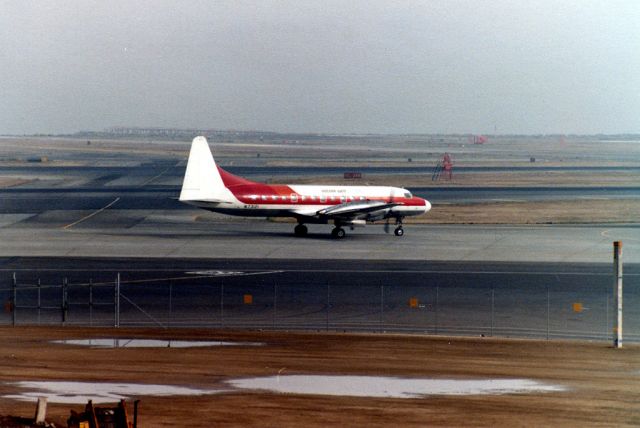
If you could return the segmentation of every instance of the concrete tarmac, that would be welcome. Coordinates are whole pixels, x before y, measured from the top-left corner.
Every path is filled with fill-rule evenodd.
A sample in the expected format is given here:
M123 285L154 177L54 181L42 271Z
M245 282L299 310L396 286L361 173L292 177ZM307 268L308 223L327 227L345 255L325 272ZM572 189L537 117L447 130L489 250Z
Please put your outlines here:
M293 224L269 222L263 219L248 219L230 218L198 210L165 211L161 210L119 210L111 208L100 212L93 210L74 211L66 210L53 210L38 214L9 214L0 216L0 256L65 256L118 257L303 259L422 260L529 262L561 262L612 263L612 241L623 240L625 261L640 262L640 227L636 225L590 225L586 226L546 225L524 226L450 225L406 225L403 238L385 233L381 224L347 231L347 238L337 241L330 237L331 225L310 225L308 238L293 237Z

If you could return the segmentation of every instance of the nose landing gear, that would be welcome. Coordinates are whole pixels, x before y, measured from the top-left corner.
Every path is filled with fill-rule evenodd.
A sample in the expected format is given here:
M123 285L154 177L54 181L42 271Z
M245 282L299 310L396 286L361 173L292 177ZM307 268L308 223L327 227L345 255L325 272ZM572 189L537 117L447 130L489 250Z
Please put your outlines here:
M397 217L396 220L396 224L397 226L394 231L394 234L399 237L404 235L404 233L402 225L402 219L401 217Z

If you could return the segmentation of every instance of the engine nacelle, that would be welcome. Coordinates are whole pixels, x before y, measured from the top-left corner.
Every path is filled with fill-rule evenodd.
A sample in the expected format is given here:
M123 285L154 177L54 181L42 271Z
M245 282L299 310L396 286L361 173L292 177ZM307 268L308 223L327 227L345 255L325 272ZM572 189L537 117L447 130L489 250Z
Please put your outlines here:
M365 227L366 225L366 221L364 220L360 220L356 219L343 224L352 227L350 228L359 227Z
M369 213L366 217L366 221L370 221L371 222L386 219L390 211L389 209L384 209L386 210L381 210Z

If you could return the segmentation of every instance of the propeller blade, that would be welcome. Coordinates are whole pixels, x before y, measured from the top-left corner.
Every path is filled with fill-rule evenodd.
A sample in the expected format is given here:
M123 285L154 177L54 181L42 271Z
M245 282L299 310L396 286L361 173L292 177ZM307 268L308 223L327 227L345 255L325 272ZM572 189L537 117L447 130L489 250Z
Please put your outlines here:
M389 219L387 219L384 225L384 230L386 234L387 232L387 235L390 231L390 228Z

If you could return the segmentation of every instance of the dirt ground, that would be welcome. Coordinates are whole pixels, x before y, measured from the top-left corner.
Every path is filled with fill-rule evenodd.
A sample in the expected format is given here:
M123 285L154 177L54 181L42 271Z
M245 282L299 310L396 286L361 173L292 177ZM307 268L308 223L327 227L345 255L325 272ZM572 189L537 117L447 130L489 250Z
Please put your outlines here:
M405 218L403 224L505 224L510 225L531 224L620 224L637 223L640 219L640 200L628 199L613 200L548 201L474 203L462 204L434 204L429 212L423 215ZM286 223L295 223L295 219L283 218L271 218L270 221ZM195 217L199 221L207 221L215 217L208 213Z
M0 175L0 188L6 188L19 186L30 182L34 180L21 179L19 178L7 177L1 177Z
M434 205L431 211L419 217L406 219L404 223L445 224L584 224L637 223L640 219L640 200L628 199L612 200L549 201L521 202L508 202Z
M446 426L636 426L640 424L640 345L628 345L618 350L603 342L537 341L484 338L457 338L399 335L213 331L209 330L182 330L0 327L0 395L17 392L5 382L28 380L114 381L219 388L222 382L231 378L283 374L336 374L444 378L526 378L568 388L565 392L450 397L440 396L405 399L341 397L253 392L241 392L191 397L140 397L140 427L182 426L196 427L227 426ZM116 337L214 340L258 341L266 344L260 347L233 347L137 349L97 349L51 344L52 339ZM0 398L0 415L32 416L36 404ZM64 424L71 409L82 410L80 405L48 404L49 420Z

